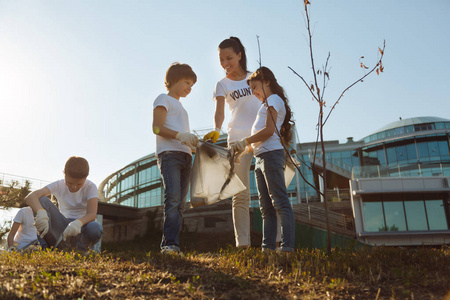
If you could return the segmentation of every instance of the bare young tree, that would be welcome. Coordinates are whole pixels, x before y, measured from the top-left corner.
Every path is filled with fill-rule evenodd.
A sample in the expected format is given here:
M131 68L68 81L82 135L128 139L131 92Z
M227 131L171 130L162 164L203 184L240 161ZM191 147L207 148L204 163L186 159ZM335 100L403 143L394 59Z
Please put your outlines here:
M9 185L3 186L3 183L0 179L0 209L8 208L13 207L19 208L27 206L24 199L30 192L30 187L31 183L28 181L26 181L24 186L20 187L18 181L12 181ZM0 242L6 234L10 231L11 221L9 221L2 224L0 222Z
M385 40L382 48L378 48L378 57L374 67L369 69L362 61L364 57L360 57L360 67L367 71L366 73L344 89L327 113L326 110L325 91L330 78L329 73L330 68L329 66L330 54L329 52L324 66L320 69L316 68L316 63L314 59L314 55L312 39L312 31L310 25L310 16L309 12L310 0L304 0L304 6L305 20L308 37L308 42L311 66L312 68L312 83L308 84L304 77L300 75L290 67L288 67L293 73L301 79L312 96L313 100L318 103L319 109L317 125L317 135L312 164L310 168L315 171L323 180L324 191L308 182L317 192L323 200L325 213L327 232L327 252L331 254L331 235L328 210L328 201L326 192L327 182L327 169L325 155L326 152L324 142L324 127L334 109L347 91L358 83L362 82L368 76L375 72L379 75L383 70L382 59L384 55L385 45ZM322 158L322 175L315 167L315 161L319 145L320 145Z
M27 206L24 199L30 192L31 183L27 180L23 186L20 186L18 181L11 181L8 185L4 186L2 181L0 179L0 206L5 207L15 207L19 208Z

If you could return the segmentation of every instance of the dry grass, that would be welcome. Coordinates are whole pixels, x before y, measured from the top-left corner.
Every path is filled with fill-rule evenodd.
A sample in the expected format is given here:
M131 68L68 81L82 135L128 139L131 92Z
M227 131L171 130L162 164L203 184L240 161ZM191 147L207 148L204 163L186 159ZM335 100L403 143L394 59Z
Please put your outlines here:
M121 249L110 248L99 255L82 256L76 253L67 253L56 251L45 251L28 254L10 253L0 253L0 299L168 299L354 299L443 299L450 290L450 248L367 248L351 251L336 249L329 256L321 250L299 250L293 254L263 253L257 248L240 250L230 247L214 252L187 252L185 257L162 255L157 251L146 252L138 249L143 243L137 242Z

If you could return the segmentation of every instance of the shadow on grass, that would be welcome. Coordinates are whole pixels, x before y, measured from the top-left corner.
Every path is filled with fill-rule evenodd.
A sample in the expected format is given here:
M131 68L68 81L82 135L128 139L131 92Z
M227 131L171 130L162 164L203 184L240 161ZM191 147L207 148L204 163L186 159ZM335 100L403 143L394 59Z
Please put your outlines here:
M159 245L161 238L160 232L154 232L131 242L105 244L103 248L113 256L136 263L149 263L161 277L158 282L163 285L168 284L183 286L189 290L192 297L197 298L244 299L288 299L279 293L277 287L263 283L261 276L241 276L236 268L225 268L217 262L224 255L240 255L246 251L234 247L234 234L180 233L180 242L182 250L186 255L186 257L175 255L160 254L160 249ZM251 240L260 241L261 235L254 235ZM261 244L255 244L258 249ZM254 248L247 251L256 251Z

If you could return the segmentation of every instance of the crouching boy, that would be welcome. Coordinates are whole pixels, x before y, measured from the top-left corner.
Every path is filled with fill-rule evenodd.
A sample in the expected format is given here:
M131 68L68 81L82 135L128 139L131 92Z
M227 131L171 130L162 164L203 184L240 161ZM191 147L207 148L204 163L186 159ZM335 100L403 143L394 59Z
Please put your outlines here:
M67 161L64 168L64 179L52 183L43 188L32 192L25 199L27 203L32 209L35 215L35 227L40 235L46 242L48 247L54 247L66 250L73 249L84 252L99 241L102 235L103 231L102 225L95 221L98 208L98 194L96 185L87 179L89 172L89 165L86 159L81 157L71 156ZM48 198L49 194L55 196L58 202L59 210Z

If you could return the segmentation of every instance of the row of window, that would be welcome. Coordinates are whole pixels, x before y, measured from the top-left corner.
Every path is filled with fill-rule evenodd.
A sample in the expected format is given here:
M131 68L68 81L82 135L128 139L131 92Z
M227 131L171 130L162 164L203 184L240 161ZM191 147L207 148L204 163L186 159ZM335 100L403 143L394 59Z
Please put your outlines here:
M391 166L378 166L380 165L373 166L355 167L353 170L352 175L354 179L361 178L370 178L393 177L420 177L443 176L450 176L450 163L444 164L440 163L438 164L423 164L407 165L399 166L401 165Z
M126 169L122 171L117 175L113 178L109 180L107 191L107 197L110 198L116 195L131 189L138 188L142 188L156 181L160 181L160 173L157 165L155 164L147 168L143 169L136 174L135 175L134 171L137 166L133 166ZM136 186L136 175L137 177L137 184Z
M363 196L363 206L364 232L399 231L416 231L439 230L449 230L449 223L446 216L444 204L444 200L436 196L432 196L425 200L413 199L393 200L386 196L375 196L380 199L379 201L367 200Z
M450 122L438 122L436 123L420 124L401 127L396 128L376 133L364 138L364 142L367 143L392 137L414 132L445 129L450 129Z
M416 142L412 139L410 144L394 146L384 145L383 149L373 150L367 149L363 150L363 156L372 159L364 159L364 165L402 165L411 163L415 164L419 162L442 161L450 161L449 145L447 140L437 141Z

